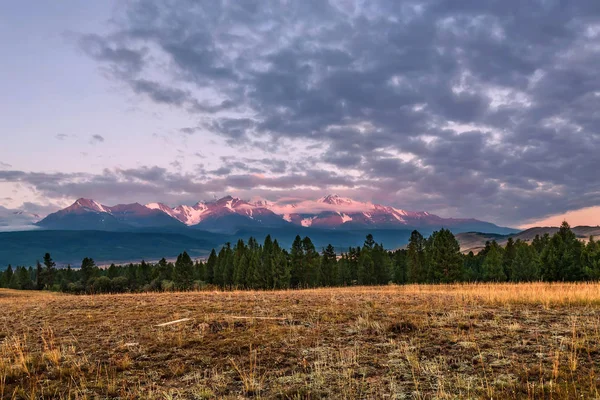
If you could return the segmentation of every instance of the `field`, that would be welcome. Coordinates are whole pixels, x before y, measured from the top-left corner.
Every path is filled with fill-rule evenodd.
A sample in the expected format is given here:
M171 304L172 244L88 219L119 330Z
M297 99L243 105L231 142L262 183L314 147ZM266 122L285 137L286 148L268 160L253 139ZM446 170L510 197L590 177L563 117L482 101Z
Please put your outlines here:
M37 292L0 291L0 397L5 398L111 398L186 399L254 397L284 399L353 398L427 399L432 398L600 398L600 284L537 284L509 285L391 286L268 292L209 292L76 296ZM156 325L184 319L168 325Z

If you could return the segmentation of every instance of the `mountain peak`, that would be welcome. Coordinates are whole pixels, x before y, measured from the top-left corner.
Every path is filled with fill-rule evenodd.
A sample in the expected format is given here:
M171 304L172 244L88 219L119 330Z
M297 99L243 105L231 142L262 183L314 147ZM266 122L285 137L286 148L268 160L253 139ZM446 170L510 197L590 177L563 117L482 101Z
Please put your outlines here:
M79 198L72 204L69 208L75 209L80 208L92 210L98 212L108 212L106 208L102 205L94 200L93 199Z
M353 203L352 199L342 197L336 194L330 194L317 200L317 202L322 203L333 205L348 205Z

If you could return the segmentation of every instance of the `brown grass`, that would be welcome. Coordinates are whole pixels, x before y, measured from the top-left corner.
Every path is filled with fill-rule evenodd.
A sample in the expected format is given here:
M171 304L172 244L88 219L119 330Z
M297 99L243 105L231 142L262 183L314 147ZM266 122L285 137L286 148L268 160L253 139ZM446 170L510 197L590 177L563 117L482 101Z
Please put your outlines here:
M105 398L194 399L255 397L285 399L350 398L533 398L599 398L600 340L600 284L524 284L367 287L270 292L210 292L79 296L0 290L0 398L14 399L60 398L86 399ZM186 318L190 320L160 328L157 324Z

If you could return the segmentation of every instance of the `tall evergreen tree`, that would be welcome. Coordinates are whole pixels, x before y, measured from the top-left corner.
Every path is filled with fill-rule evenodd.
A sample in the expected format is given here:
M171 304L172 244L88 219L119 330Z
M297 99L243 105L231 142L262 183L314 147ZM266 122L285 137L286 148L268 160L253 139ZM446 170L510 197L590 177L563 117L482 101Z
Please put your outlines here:
M515 256L512 262L511 269L510 280L514 282L529 282L539 280L540 276L540 265L539 256L535 248L522 241L517 241L515 244Z
M304 286L311 287L316 287L320 285L321 276L320 263L320 257L314 245L309 237L305 237L302 241L303 250L304 256L304 263L305 268L304 273Z
M455 282L461 280L463 276L463 260L460 251L460 246L452 232L446 229L442 229L433 233L428 248L428 260L430 263L430 278L432 282L440 282L444 283Z
M509 237L506 244L504 248L503 257L503 269L508 281L514 280L511 277L513 262L516 256L516 250L515 243L512 237Z
M418 231L414 230L411 234L407 248L407 281L410 283L422 283L426 281L427 271L425 263L425 240L421 234Z
M96 271L96 266L94 260L91 258L85 257L82 261L80 271L81 281L84 287L87 285L91 278L95 275Z
M304 278L305 274L305 269L304 265L305 261L304 250L302 241L301 237L297 235L294 240L292 246L290 255L291 277L291 286L295 288L301 286L305 284Z
M51 257L50 253L45 253L43 260L44 268L42 275L42 288L50 288L53 286L56 274L56 264Z
M187 252L184 252L178 255L173 273L173 278L175 286L180 290L189 290L193 287L194 267L193 262Z
M321 284L324 286L334 286L336 283L336 259L337 257L333 246L330 244L322 251L321 264Z
M291 272L288 259L288 255L280 246L276 239L273 244L273 255L272 253L274 269L273 280L273 287L276 289L285 289L290 288Z
M368 285L373 283L374 265L370 252L363 249L363 251L361 251L358 263L358 285Z
M215 284L214 279L215 269L217 261L217 255L215 251L215 249L212 249L206 264L206 270L205 281L209 284Z
M485 257L482 267L485 281L502 282L506 281L506 276L504 272L503 265L503 259L502 250L495 240L493 241L490 247L488 252Z

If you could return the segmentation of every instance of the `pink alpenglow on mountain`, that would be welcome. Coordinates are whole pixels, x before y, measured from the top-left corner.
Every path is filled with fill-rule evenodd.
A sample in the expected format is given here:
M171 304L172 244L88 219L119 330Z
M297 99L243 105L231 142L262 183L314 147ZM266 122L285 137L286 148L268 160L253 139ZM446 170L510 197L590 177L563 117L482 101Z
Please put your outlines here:
M48 216L37 224L42 227L56 229L123 229L129 227L187 226L210 230L228 229L233 230L244 227L291 227L295 226L307 228L340 229L366 228L371 229L410 229L414 227L449 228L457 227L463 230L499 231L495 225L485 222L472 219L460 219L444 218L422 211L409 211L389 206L358 201L333 194L322 197L316 200L303 200L295 203L269 202L264 200L248 201L236 197L228 196L210 201L201 201L192 206L186 205L179 205L173 208L163 203L156 202L143 205L138 203L119 205L110 207L89 199L79 199L69 207Z

